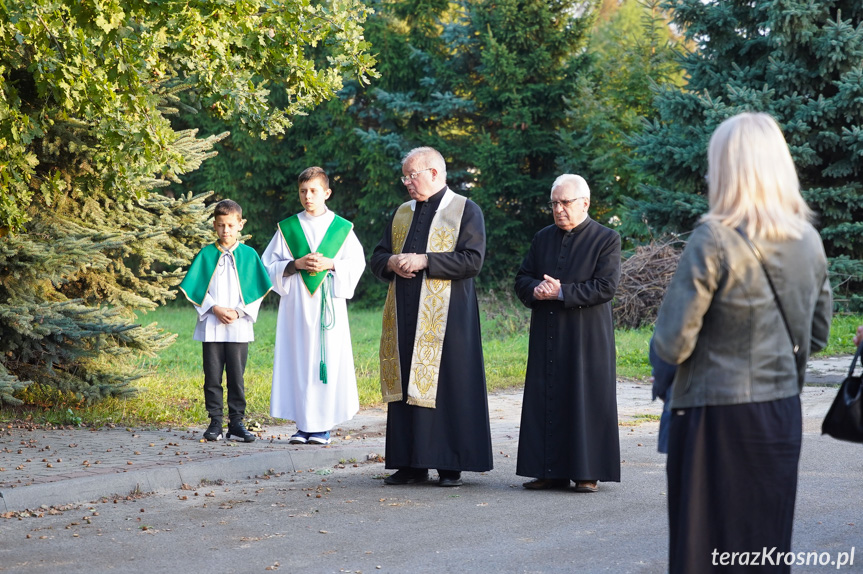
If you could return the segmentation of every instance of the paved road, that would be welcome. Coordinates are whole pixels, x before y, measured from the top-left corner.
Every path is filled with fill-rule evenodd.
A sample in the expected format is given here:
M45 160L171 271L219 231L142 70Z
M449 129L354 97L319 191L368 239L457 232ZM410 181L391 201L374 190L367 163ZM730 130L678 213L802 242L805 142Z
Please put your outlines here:
M54 430L7 427L0 436L0 510L0 572L101 572L118 571L259 572L276 570L290 572L665 572L667 543L664 457L655 451L658 405L650 401L648 386L624 382L618 384L623 482L602 484L599 494L525 491L514 472L521 394L496 394L489 398L496 469L482 474L466 473L464 486L447 490L432 484L401 487L383 486L384 467L375 456L383 453L384 411L365 408L329 448L287 445L293 427L271 427L253 444L200 443L202 429L144 430L140 429ZM820 422L836 391L830 387L807 386L804 396L804 439L793 549L832 558L855 550L855 562L840 571L863 572L863 447L820 436ZM794 572L835 571L836 566L795 567Z
M354 460L363 461L384 453L385 409L377 407L362 410L353 420L337 429L329 447L289 445L288 440L295 429L293 425L266 427L256 442L247 444L230 441L207 442L202 439L203 428L162 429L116 428L82 429L69 427L56 429L39 428L26 423L6 423L0 432L0 513L54 505L89 501L135 491L150 492L213 479L234 480L247 478L273 469L282 472L334 466L340 461ZM623 426L657 419L662 403L651 401L649 385L621 381L618 385L619 416ZM497 442L517 439L522 397L519 392L494 394L489 401L493 440Z

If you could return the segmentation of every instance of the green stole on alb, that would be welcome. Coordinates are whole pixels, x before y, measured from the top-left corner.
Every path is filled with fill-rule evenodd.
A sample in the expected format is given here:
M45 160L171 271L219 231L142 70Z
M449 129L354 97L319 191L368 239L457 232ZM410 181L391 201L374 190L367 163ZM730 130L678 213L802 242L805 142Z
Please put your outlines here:
M331 259L338 253L353 227L352 223L334 213L334 218L316 251ZM309 254L311 250L297 214L280 222L278 226L294 260ZM298 270L305 286L312 296L323 282L328 273L311 273L305 270Z
M219 260L224 252L228 252L232 254L236 268L241 298L245 306L249 305L263 298L273 286L267 272L256 251L251 247L241 243L237 243L234 248L228 250L215 243L204 247L194 258L186 275L179 287L190 302L198 306L202 305L214 276Z
M345 242L353 226L350 222L336 214L319 245L317 251L329 259L333 259ZM311 250L297 214L280 222L278 226L294 260L309 254ZM325 331L332 329L335 325L334 311L329 290L331 286L325 285L321 295L320 334L321 359L320 364L320 380L327 385ZM311 273L306 270L298 270L301 276L302 281L311 297L330 275L330 271L319 273Z

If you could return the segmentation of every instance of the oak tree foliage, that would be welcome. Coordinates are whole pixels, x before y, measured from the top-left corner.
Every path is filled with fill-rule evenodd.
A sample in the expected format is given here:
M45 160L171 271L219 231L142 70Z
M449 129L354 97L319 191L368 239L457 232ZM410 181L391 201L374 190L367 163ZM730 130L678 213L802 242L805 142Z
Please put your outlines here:
M257 137L279 136L292 124L293 118L334 95L346 76L365 84L373 63L361 28L368 11L359 1L258 0L212 1L93 0L78 2L43 0L5 0L0 3L0 325L0 403L18 403L15 394L32 381L89 400L132 393L131 381L142 374L134 368L141 354L152 355L169 344L174 336L138 323L137 314L173 298L184 267L199 247L212 238L203 188L173 196L155 192L199 168L227 132L199 136L196 128L181 129L171 122L174 114L199 110L231 121ZM322 62L315 55L324 48L328 55Z

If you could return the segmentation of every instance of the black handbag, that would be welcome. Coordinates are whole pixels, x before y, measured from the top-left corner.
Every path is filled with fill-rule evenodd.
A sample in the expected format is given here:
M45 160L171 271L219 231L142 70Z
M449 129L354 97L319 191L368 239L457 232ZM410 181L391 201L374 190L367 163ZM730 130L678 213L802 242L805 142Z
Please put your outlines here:
M837 439L854 442L863 443L863 376L854 376L854 371L863 349L862 342L854 355L848 375L841 384L839 391L828 412L822 425L822 434L827 434Z

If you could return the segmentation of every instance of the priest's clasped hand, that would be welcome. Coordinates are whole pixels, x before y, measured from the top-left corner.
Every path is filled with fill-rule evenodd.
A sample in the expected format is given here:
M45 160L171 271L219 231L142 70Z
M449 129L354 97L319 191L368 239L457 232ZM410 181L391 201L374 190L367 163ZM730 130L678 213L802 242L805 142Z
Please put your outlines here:
M534 298L540 300L557 300L560 290L561 284L559 280L547 275L544 275L544 280L534 288Z
M387 265L389 269L401 277L406 278L411 278L415 277L417 272L422 270L428 267L428 257L426 254L406 253L391 255Z
M298 270L305 270L311 273L316 273L334 269L334 261L318 252L314 252L295 260L295 265Z

